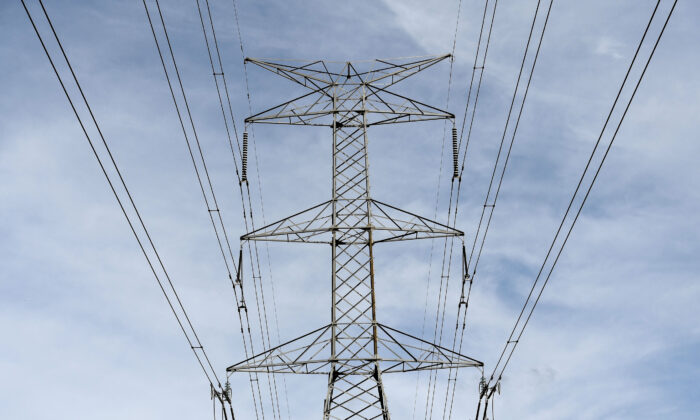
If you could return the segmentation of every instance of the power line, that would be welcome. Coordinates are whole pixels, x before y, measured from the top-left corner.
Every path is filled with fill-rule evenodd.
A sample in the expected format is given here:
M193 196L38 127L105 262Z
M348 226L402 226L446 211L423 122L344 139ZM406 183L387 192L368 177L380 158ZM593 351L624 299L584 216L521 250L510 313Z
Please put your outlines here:
M513 94L499 147L480 218L470 253L468 259L465 254L466 273L463 279L460 300L458 307L457 322L455 326L455 335L453 339L453 351L455 344L457 331L459 327L459 316L464 306L459 348L461 353L466 325L466 319L472 286L476 276L477 268L491 221L519 125L544 37L554 0L550 0L541 30L536 50L529 73L527 83L519 107L518 114L502 170L498 178L498 184L492 204L488 204L503 149L508 128L520 86L526 61L529 53L533 35L540 12L541 0L538 0L535 9ZM491 21L479 80L466 143L464 151L464 156L458 185L457 206L459 201L461 189L461 178L466 162L468 146L472 131L474 119L487 53L496 12L497 2L495 2ZM488 208L488 217L486 227L483 234L477 258L469 274L469 265L473 260L473 256L484 217ZM466 299L464 295L464 287L467 279L469 282ZM457 378L455 376L451 400L453 401ZM453 403L450 403L450 415L451 416ZM455 209L455 224L457 210ZM465 108L465 120L467 113Z
M457 148L457 152L461 148L464 132L464 128L471 99L475 73L479 70L479 78L473 105L467 142L464 151L461 169L457 175L457 168L451 183L448 213L448 226L450 222L455 186L455 179L457 179L456 187L457 191L454 207L452 226L456 226L457 215L461 191L462 175L466 162L467 152L474 122L487 54L490 43L497 5L496 0L493 7L491 17L489 21L488 30L481 66L477 64L479 59L482 43L489 2L485 2L479 36L470 80L462 125L462 130ZM456 337L463 305L465 309L462 323L463 327L460 342L460 352L462 347L468 302L471 295L471 287L474 278L469 278L468 261L463 251L463 264L465 269L462 280L462 290L458 304L458 308L452 347L453 352L456 344ZM443 420L447 412L448 399L452 401L450 405L450 416L451 416L457 380L457 374L452 378L453 371L449 370L443 412ZM449 283L453 251L454 247L451 242L448 250L448 239L444 243L441 279L446 278ZM446 310L447 286L445 290L439 334L439 342L441 344ZM469 288L465 299L464 290L465 282L469 280ZM452 399L448 398L452 392ZM449 389L452 382L452 390Z
M550 16L554 0L550 0L540 34L535 55L533 59L525 89L520 103L517 117L501 172L498 178L498 184L494 195L493 202L489 204L492 188L500 159L514 106L528 54L532 37L542 1L538 0L536 7L517 79L499 147L479 221L470 253L467 262L467 271L469 275L469 265L473 260L474 251L477 243L486 211L488 211L487 223L482 236L477 256L471 271L468 297L471 293L471 287L476 276L477 269L494 212L514 143L535 69ZM468 303L466 303L462 332L460 338L460 351L463 343ZM488 405L488 401L486 401L485 411ZM465 148L465 162L466 160L466 146ZM471 124L469 135L471 133Z
M257 268L258 278L260 281L260 296L262 300L263 313L265 321L265 327L267 335L268 346L272 347L271 343L265 298L264 286L262 280L262 273L260 265L260 258L257 242L253 242L252 250L250 242L247 243L248 251L251 261L251 269L253 273L254 285L255 287L255 269ZM236 0L232 0L232 4L234 12L234 16L243 66L247 102L249 111L252 116L252 107L244 44L240 24L237 4ZM268 244L266 242L265 247L268 266L269 283L271 288L274 319L275 328L277 337L277 343L281 342L279 327L279 321L277 309L276 294L272 273L270 253ZM262 182L259 171L259 163L256 140L254 131L251 126L251 137L255 162L257 183L260 200L260 208L263 225L266 225L263 194L262 187ZM251 224L250 231L255 231L255 223L253 209L253 203L250 191L250 185L247 179L245 182L248 201ZM283 375L283 388L287 412L287 417L291 419L287 389L286 379ZM276 378L273 374L272 379L277 397L277 387ZM276 402L277 413L281 418L281 412L279 406L278 396ZM255 265L253 262L253 250L255 258ZM206 0L208 9L210 1ZM263 344L265 335L260 332L263 337ZM256 303L257 301L257 287L256 290ZM212 32L214 30L212 20Z
M237 271L237 269L223 219L206 163L189 105L172 47L157 0L156 3L163 27L168 47L182 97L184 101L187 114L194 137L202 166L213 202L214 209L210 204L202 179L199 167L194 156L193 148L188 135L167 68L146 2L143 2L156 47L164 72L179 121L198 182L209 218L213 227L228 275L235 293L235 289L228 258L226 254L213 213L216 213L220 224L230 258L233 271Z
M534 57L522 99L519 106L518 114L508 148L504 161L503 167L498 177L498 181L493 200L493 202L489 203L501 156L503 152L503 147L521 82L524 68L527 58L536 22L539 15L541 0L538 1L531 26L525 50L521 64L516 84L504 127L503 133L494 165L476 233L474 237L474 241L471 249L468 261L472 262L485 214L488 212L487 222L481 240L478 253L472 269L472 279L476 274L477 268L496 205L513 146L528 93L541 48L554 0L550 0L547 10Z
M542 273L547 263L571 208L576 198L610 120L630 74L637 60L638 54L643 44L661 1L658 0L633 57L595 145L561 222L522 309L487 384L482 390L480 399L486 398L486 404L492 396L496 387L491 385L499 383L502 378L503 373L508 365L514 352L517 347L547 284L586 202L615 140L617 135L656 50L678 1L674 1L638 79L616 127L583 198L577 210L574 218L557 252L554 260L541 286L525 320L521 326L520 321L533 295ZM499 367L504 355L510 349L508 355L499 371ZM513 339L518 326L520 327L517 338Z
M242 152L232 108L230 96L214 22L209 1L205 0L208 21L211 32L218 65L218 73L215 69L212 52L205 25L200 1L196 0L197 5L210 63L225 124L229 143L236 170L241 197L244 221L246 228L252 231L255 227L253 204L248 182L239 175L237 162L225 113L218 78L222 80L230 118L235 136L239 157ZM267 308L260 264L259 252L256 243L254 249L247 243L247 249L250 260L258 320L263 347L271 345ZM268 376L268 386L272 403L273 414L276 418L280 416L279 399L276 378L272 376L272 384ZM278 341L280 340L274 285L271 278L271 284L273 296L273 305ZM234 9L240 44L243 52L241 33L238 21L238 12L234 1ZM264 223L264 205L262 201L262 191L259 184L259 189L261 196L261 207ZM247 92L248 103L251 110L249 92ZM286 399L286 381L284 380L284 391ZM260 293L258 293L258 281L260 281ZM248 210L246 213L246 200L247 199ZM245 182L245 194L242 188ZM248 84L246 73L246 89ZM269 264L269 249L268 251L268 266ZM250 217L250 226L247 222ZM288 401L287 410L289 415ZM257 176L260 181L259 172ZM260 310L262 306L262 315Z
M486 63L496 12L498 0L494 0L494 4L488 29L488 33L484 50L484 54L482 59L481 66L477 66L484 30L484 25L486 21L489 0L485 0L484 11L481 24L470 82L467 94L467 100L465 106L464 114L460 130L460 137L458 146L458 150L461 150L461 145L463 140L465 125L472 93L475 72L479 70L479 78L475 95L474 103L471 115L469 128L463 155L459 180L461 185L461 179L467 160L468 152L468 148L475 118L476 111Z
M454 62L454 58L456 47L462 4L462 0L459 0L457 12L451 52L446 103L446 108L449 108ZM430 371L429 376L428 388L426 395L426 403L425 418L432 417L432 412L437 383L437 371ZM444 122L443 129L442 144L441 149L439 174L437 182L434 216L437 219L437 214L440 192L440 185L442 177L445 150L447 121ZM424 338L427 315L428 300L430 289L430 285L432 266L432 258L434 250L434 238L431 242L429 257L428 280L426 286L426 297L424 305L423 319L421 331L421 338ZM444 271L445 257L445 253L443 249L443 258L437 304L436 324L434 334L434 338L437 334L437 326L440 310L440 304L444 277L442 271ZM416 376L416 385L412 418L415 418L415 411L420 380L420 371ZM450 211L452 199L452 194L450 194L448 213L447 220L449 225ZM428 405L430 401L430 413L428 416ZM445 299L448 291L445 287ZM445 248L447 245L447 237L445 240ZM432 386L432 400L430 397L431 391Z
M38 2L69 70L83 102L97 131L113 169L117 174L121 185L144 233L151 250L152 250L172 292L174 299L170 297L150 257L138 232L121 199L102 159L95 146L64 82L24 0L22 4L36 34L76 118L104 175L135 238L176 320L212 389L215 381L218 389L223 390L221 383L183 305L179 296L141 216L93 112L45 7L42 0ZM222 392L219 396L222 406L227 401L233 417L233 410L228 395ZM184 315L185 323L180 317ZM176 307L181 311L180 315Z
M481 44L488 8L488 2L485 3L478 43L465 109L460 139L458 148L461 148L462 138L472 91L475 71L480 71L471 117L468 135L464 150L462 165L459 175L457 186L457 197L455 201L454 222L455 226L461 192L461 176L465 168L469 141L472 132L481 85L497 7L497 1L495 1L492 12L481 66L477 66ZM484 210L489 206L490 210L489 223L495 204L488 206L488 200L498 165L508 126L519 88L525 63L528 56L531 41L540 8L540 1L538 1L533 18L515 88L499 149L492 176L490 182L489 189L475 237L474 244L476 244L484 214ZM473 272L469 275L469 264L472 259L474 246L468 259L464 250L463 255L464 272L456 322L452 348L454 350L456 343L456 338L460 322L460 316L463 312L462 325L462 331L460 338L459 351L461 351L466 327L466 318L471 290L476 272L476 263ZM520 105L519 117L521 115L540 49L549 16L549 10L542 30L537 50L533 62L524 96ZM445 405L443 412L443 419L447 410L447 403L450 392L450 379L453 383L449 415L451 417L457 380L457 371L454 378L450 377L453 373L449 371ZM518 128L516 124L509 150L508 157ZM499 180L499 186L502 181L507 163L507 159ZM469 284L466 295L464 290L467 280ZM450 248L450 260L452 251Z
M461 190L462 175L466 164L468 147L473 127L486 60L490 43L497 5L496 0L492 10L481 66L477 66L488 9L488 0L485 4L472 74L470 81L458 149L461 149L462 140L472 92L475 73L478 69L480 73L471 116L469 129L463 155L462 165L459 174L457 185L457 196L455 201L454 222L455 227ZM464 274L462 281L462 289L459 302L452 347L453 352L456 345L456 338L460 322L460 316L463 312L459 349L461 353L466 325L466 318L471 289L475 275L475 268L470 276L469 271L469 263L472 257L474 246L469 258L465 257L467 252L463 251ZM528 54L537 18L539 14L540 3L538 0L516 84L497 158L494 167L484 208L490 207L490 216L496 204L489 206L487 204L494 178L505 139L508 125L518 91L524 67ZM450 389L450 383L452 380L452 396L450 406L449 415L451 419L457 380L457 371L453 379L451 370L448 375L448 380L443 411L443 419L446 415ZM520 106L519 116L521 115L537 59L549 16L549 10L543 27L536 54L530 72L527 87ZM482 209L481 219L475 236L474 245L476 243L484 213ZM508 156L509 157L517 128L517 124L511 140ZM507 159L499 180L499 190L505 171ZM467 280L469 284L466 295L464 290ZM452 197L454 186L453 181L450 196ZM453 249L450 247L450 263ZM450 197L450 206L453 202Z
M182 130L209 217L211 221L237 304L237 309L244 349L246 357L252 356L254 352L254 347L241 279L239 275L240 269L236 264L230 244L223 219L222 212L218 204L213 186L190 109L189 104L179 71L163 15L158 0L155 3L172 63L195 141L200 158L215 208L212 209L205 191L199 169L192 150L192 146L185 127L181 111L173 89L172 83L146 2L143 0L144 7L170 91L173 102ZM240 179L239 175L227 120L214 66L205 31L205 40L210 57L212 72L216 85L230 147L233 155L236 175ZM250 384L256 416L258 418L257 398L260 399L260 409L264 419L264 412L259 382L257 380L257 374L250 374ZM219 231L211 213L216 213L224 236L227 250L231 260L230 265L220 237ZM235 283L231 271L231 265L237 274ZM256 382L258 394L256 399L255 389L252 382ZM227 90L226 92L230 110L230 97ZM235 285L240 287L240 297ZM223 75L223 68L218 74ZM203 31L205 26L201 18L202 23ZM234 119L233 128L236 129ZM246 331L248 338L246 343Z
M453 226L456 226L456 222L461 194L462 176L466 162L468 146L476 113L481 86L497 8L498 0L494 1L490 20L488 26L488 31L481 65L477 66L481 50L485 24L487 20L487 14L489 7L489 0L485 0L484 8L470 80L460 136L457 151L461 150L462 138L464 134L464 128L471 99L475 73L479 70L479 77L474 102L472 109L470 125L460 171L457 180L457 193L455 203ZM462 247L462 255L463 267L461 292L459 301L452 347L452 351L455 351L456 337L462 312L464 306L462 325L462 331L458 353L461 353L466 323L466 318L473 281L469 277L467 260L463 242ZM450 400L450 405L448 418L451 418L454 402L454 398L458 376L458 370L449 369L448 373L447 386L443 411L443 419L445 419L448 399ZM465 298L464 288L467 280L469 280L468 290ZM450 259L454 249L450 248ZM450 188L455 188L453 182ZM452 388L450 391L450 382L452 382Z
M205 25L200 1L198 0L196 2L206 46L217 91L224 121L227 131L228 140L234 163L241 199L244 224L248 228L246 213L245 195L243 189L243 183L248 181L242 177L238 171L238 166L230 135L228 128L227 118L224 109L221 92L217 76L222 79L230 117L233 127L239 154L242 159L242 152L232 108L226 75L224 68L213 18L209 1L205 1L209 25L211 32L216 55L219 72L216 72L206 28ZM256 301L256 311L258 315L262 345L264 349L266 347L265 338L265 332L267 332L267 344L269 347L269 330L265 307L265 331L263 331L262 321L260 318L260 310L255 273L253 271L253 282ZM272 405L273 417L277 418L279 410L277 383L274 377L272 379L273 384L271 384L268 375L268 389ZM259 377L257 373L252 373L256 379L259 391ZM249 209L253 207L248 193L248 201ZM260 398L261 408L264 418L264 409L262 405L262 398ZM238 277L242 281L242 275ZM272 389L274 383L274 395ZM250 215L252 221L252 211ZM265 305L263 297L263 306Z

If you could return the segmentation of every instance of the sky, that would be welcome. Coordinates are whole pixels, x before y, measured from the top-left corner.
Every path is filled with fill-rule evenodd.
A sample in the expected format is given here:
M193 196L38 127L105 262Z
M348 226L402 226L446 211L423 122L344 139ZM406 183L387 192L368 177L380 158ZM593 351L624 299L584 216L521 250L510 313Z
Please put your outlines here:
M213 417L209 388L129 230L19 2L0 3L0 332L0 415L7 419L185 419ZM680 1L580 218L504 377L493 404L498 419L694 419L700 410L700 282L698 215L700 211L698 119L700 104L698 3ZM471 296L463 353L484 362L487 375L495 363L540 266L656 2L635 0L573 2L555 1ZM225 378L225 367L245 359L234 300L141 1L48 1L44 2L131 192L215 368ZM238 0L237 5L245 53L254 58L355 60L450 53L456 33L454 62L445 61L397 86L396 91L456 114L462 120L484 1L462 0L457 31L458 2L403 0L340 2ZM537 0L500 0L465 170L457 227L473 240ZM257 220L270 222L330 199L331 136L322 128L257 126L249 169ZM369 129L371 192L376 199L443 222L447 216L451 150L443 145L444 123L428 122ZM163 12L227 230L233 239L245 233L238 189L195 0L161 0ZM325 247L274 244L262 248L263 272L260 287L267 294L273 341L284 341L328 323L330 258ZM382 323L431 338L438 296L441 241L418 241L375 247L378 317ZM231 0L210 0L237 125L249 114L245 75ZM279 386L282 417L299 419L321 415L327 378L287 377ZM426 418L425 375L384 375L389 405L394 419ZM251 108L255 113L291 98L300 90L272 74L248 65ZM453 417L474 418L480 370L459 373ZM237 419L255 418L247 378L231 377ZM447 287L446 331L453 332L459 292L457 279ZM446 374L441 374L432 418L442 418ZM659 13L669 10L670 1L663 1Z

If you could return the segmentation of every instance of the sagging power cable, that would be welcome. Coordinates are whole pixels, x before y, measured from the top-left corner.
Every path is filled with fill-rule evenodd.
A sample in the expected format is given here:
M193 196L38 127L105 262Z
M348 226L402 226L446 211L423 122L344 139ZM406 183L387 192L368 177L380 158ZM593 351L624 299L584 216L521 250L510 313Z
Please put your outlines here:
M666 17L632 92L618 121L615 129L591 180L564 237L559 246L553 261L542 284L537 288L540 279L559 239L574 203L578 197L587 174L595 157L612 116L616 109L620 98L627 85L628 79L637 62L638 56L657 13L661 0L658 0L645 29L613 103L583 172L578 182L568 206L534 282L520 313L486 385L482 389L480 395L480 404L483 399L488 405L488 400L492 398L497 384L502 380L504 372L508 365L537 306L568 240L597 179L641 83L677 4L677 0L674 1ZM536 297L530 306L531 300L537 290ZM529 306L527 316L523 317ZM476 413L478 420L479 406Z
M454 64L462 4L462 0L458 0L458 5L451 52L447 91L446 104L446 108L449 108ZM426 296L424 304L423 318L421 330L421 339L425 338L425 330L427 318L428 303L430 292L430 286L432 274L432 262L434 250L435 240L432 238L430 247L429 258L428 278L426 285ZM437 372L432 370L429 374L428 388L426 395L425 418L432 418L432 414L435 397L437 382ZM440 193L440 188L443 172L446 137L447 121L443 127L443 131L439 170L436 192L434 217L437 221L437 216ZM436 326L433 334L434 338L437 336L437 325L439 317L443 292L443 285L445 282L445 248L444 250L440 281L437 300ZM415 420L416 406L420 381L420 371L416 378L416 383L413 408L411 417ZM450 211L452 203L452 195L450 195L447 219L448 223L450 218ZM445 299L447 295L447 289L445 285L444 290ZM446 238L444 248L448 246ZM454 176L451 181L454 182Z
M238 274L241 270L237 266L231 247L222 214L211 179L184 87L159 1L155 1L157 15L161 24L175 78L179 87L179 95L182 99L196 147L193 146L183 120L183 114L174 90L171 78L147 3L143 0L144 8L171 95L175 109L202 195L207 213L211 222L232 289L237 303L238 315L246 358L251 357L254 353L253 341L243 287ZM255 381L257 374L249 374L251 380L250 384L257 418L259 418L256 401L261 399L259 383ZM209 193L210 199L204 186L201 173L204 173ZM231 144L230 131L227 123L226 131ZM254 382L257 386L258 395L256 399ZM222 112L224 113L223 103L219 94ZM197 150L199 159L196 159L193 150ZM221 230L224 239L223 243L219 230ZM236 273L235 280L231 268ZM213 209L210 202L214 204ZM224 243L227 250L224 250Z
M461 165L458 175L456 188L453 180L451 184L452 189L457 188L455 203L454 216L452 226L456 227L457 216L461 194L462 178L467 159L467 152L478 105L479 95L485 70L486 63L498 2L497 0L493 0L493 7L489 9L489 0L485 0L480 28L469 85L467 92L467 97L457 150L458 155L461 148L465 125L471 102L475 75L478 70L479 76L473 103L469 128ZM464 333L466 326L466 319L473 282L468 271L468 263L464 243L462 243L462 266L461 287L451 351L456 350L457 334L461 322L462 330L458 353L462 352ZM454 397L458 379L459 369L449 369L443 409L443 420L446 418L451 419L454 403ZM450 261L454 249L450 248ZM488 34L484 40L485 29ZM477 64L481 58L481 65ZM487 17L490 9L490 18ZM467 286L467 290L465 294L465 286ZM449 410L447 409L449 399Z
M64 81L25 1L21 0L25 11L77 120L121 210L148 264L151 271L195 357L212 389L218 389L217 395L222 405L228 405L233 419L233 410L229 394L225 391L183 304L166 269L159 253L129 190L122 174L83 90L71 63L42 0L38 0L40 6L63 58L69 70L73 82L96 130L106 153L109 158L107 162L117 175L119 184L114 182L86 126ZM133 221L122 198L117 190L117 185L120 185L127 199L127 204L138 220L138 224ZM158 263L156 265L152 259L148 252L152 252ZM158 267L165 278L165 283L158 273ZM136 231L140 228L141 234Z
M254 284L256 279L259 280L262 305L268 346L272 349L272 344L268 320L267 311L260 259L260 255L257 242L253 241L253 245L248 240L247 244L248 254L250 258ZM252 115L252 105L247 68L247 62L236 0L232 0L236 30L242 59L248 111ZM281 338L279 326L279 318L277 309L276 292L273 279L269 244L265 243L268 276L271 289L274 325L277 339L277 343L281 343ZM266 225L262 180L259 170L259 162L255 135L252 125L250 135L255 166L255 173L260 201L262 224ZM255 231L255 222L252 197L249 183L246 179L245 185L249 206L250 228L246 219L246 227L250 231ZM282 375L283 393L285 400L287 419L291 418L287 388L286 377ZM277 391L276 377L272 374L272 380L275 388L277 413L281 419L281 413ZM261 333L264 341L266 335ZM257 302L257 288L255 293ZM207 8L210 3L207 1Z

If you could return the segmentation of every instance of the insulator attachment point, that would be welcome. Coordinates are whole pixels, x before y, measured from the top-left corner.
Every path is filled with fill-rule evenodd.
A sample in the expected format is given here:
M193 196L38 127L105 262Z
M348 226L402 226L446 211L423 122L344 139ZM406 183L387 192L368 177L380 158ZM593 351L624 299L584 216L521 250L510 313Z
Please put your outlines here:
M248 134L245 130L243 134L242 157L242 163L241 182L247 182L247 166L248 144Z
M458 156L458 150L457 129L453 125L452 129L453 163L453 179L459 178L458 161L459 157Z

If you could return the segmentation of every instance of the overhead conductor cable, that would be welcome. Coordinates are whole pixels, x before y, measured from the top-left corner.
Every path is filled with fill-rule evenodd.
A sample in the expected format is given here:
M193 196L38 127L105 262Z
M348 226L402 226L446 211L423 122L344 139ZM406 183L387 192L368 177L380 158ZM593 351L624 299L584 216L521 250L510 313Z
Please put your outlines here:
M480 395L480 403L483 399L488 403L501 380L504 372L527 326L547 284L586 202L617 135L661 39L677 3L675 0L666 18L664 23L640 74L604 153L596 169L563 240L558 248L554 259L535 298L536 287L538 283L570 212L601 141L623 91L627 83L628 77L637 60L638 54L643 44L661 1L658 0L625 76L596 143L593 149L553 240L516 322L489 379L487 386L482 389ZM530 306L527 316L523 318L525 311ZM533 296L534 300L533 305L528 305ZM477 419L479 414L479 407L477 407ZM504 360L505 353L510 349L507 355Z
M41 0L39 2L44 15L63 57L77 89L104 148L104 153L109 157L108 161L116 173L127 200L138 221L138 225L134 222L128 213L115 184L112 180L98 151L84 123L44 41L24 0L22 4L32 26L79 124L119 206L148 264L150 269L195 357L212 389L217 388L222 391L216 394L222 405L227 404L233 419L233 408L228 394L224 392L223 387L180 299L178 294L136 205L119 168L81 86L45 7ZM173 295L171 298L147 250L146 245L151 249ZM141 228L145 241L137 231L137 225Z

